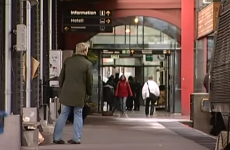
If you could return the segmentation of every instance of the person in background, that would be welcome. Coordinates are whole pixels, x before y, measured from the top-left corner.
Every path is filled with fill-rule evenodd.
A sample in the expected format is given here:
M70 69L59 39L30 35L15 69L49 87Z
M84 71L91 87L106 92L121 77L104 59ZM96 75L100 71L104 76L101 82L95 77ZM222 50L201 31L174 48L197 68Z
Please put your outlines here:
M117 86L115 94L119 99L120 103L120 110L122 115L124 115L126 108L126 101L128 96L133 96L133 94L129 84L126 80L125 76L123 75L122 75L119 82L118 81Z
M206 90L206 93L209 93L210 82L209 84L210 77L209 73L207 73L204 78L203 84Z
M110 85L111 86L115 89L116 88L116 84L114 82L114 77L115 76L111 75L105 85Z
M134 78L135 87L135 91L133 92L135 92L134 105L134 110L135 110L139 111L140 109L140 100L141 86L140 82L139 82L137 77Z
M117 83L118 83L120 79L119 78L119 73L116 73L115 75L114 82L116 85L117 87Z
M115 98L115 91L116 85L113 80L114 80L114 76L112 75L111 75L103 88L103 95L104 101L106 101L109 105L109 110L111 111L115 111L113 110L117 109L118 105L117 107L117 100Z
M62 144L66 143L62 139L62 133L68 117L71 111L71 108L74 107L74 112L73 135L72 139L67 142L73 144L81 144L81 139L83 124L82 114L83 108L85 104L85 100L92 95L93 78L92 71L92 63L87 60L88 44L84 43L78 43L76 47L75 55L66 59L64 62L59 78L60 94L60 103L64 106L56 122L54 130L53 139L53 143L58 144Z
M154 106L157 101L159 96L160 96L160 92L159 87L155 81L154 81L152 76L149 76L148 79L148 81L146 81L142 89L142 96L145 101L146 99L145 112L146 116L150 115L149 114L149 105L150 107L150 114L152 117L154 110ZM151 102L151 107L150 105Z
M115 86L115 90L116 92L117 83L119 82L120 78L119 77L119 73L117 73L116 72L115 77L113 81L114 82L116 87ZM115 102L117 107L115 108L118 110L120 110L120 106L119 108L120 105L120 102L118 101L120 101L118 97L115 97Z
M127 104L127 110L129 111L133 110L133 104L135 96L135 85L134 80L132 76L129 76L128 81L131 88L131 90L133 94L132 96L128 96L126 106Z

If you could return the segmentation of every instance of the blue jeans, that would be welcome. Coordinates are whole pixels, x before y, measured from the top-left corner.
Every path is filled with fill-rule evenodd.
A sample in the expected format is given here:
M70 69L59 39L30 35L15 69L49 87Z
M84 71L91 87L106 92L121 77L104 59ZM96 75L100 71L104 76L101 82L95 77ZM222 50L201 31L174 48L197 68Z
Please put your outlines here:
M119 98L120 104L120 110L123 115L126 110L126 103L127 97L121 97Z
M57 120L55 125L53 139L54 141L58 141L62 140L62 133L64 128L66 124L66 122L71 110L71 108L72 107L63 105L63 108L60 115ZM78 107L74 107L74 116L73 131L73 135L72 140L76 141L80 141L81 139L83 125L82 112L83 108Z

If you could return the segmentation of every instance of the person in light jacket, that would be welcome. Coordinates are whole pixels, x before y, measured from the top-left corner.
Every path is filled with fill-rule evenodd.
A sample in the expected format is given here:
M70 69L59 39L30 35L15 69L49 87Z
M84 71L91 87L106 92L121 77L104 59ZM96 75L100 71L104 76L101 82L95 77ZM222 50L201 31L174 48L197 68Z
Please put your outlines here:
M146 99L145 112L146 116L150 115L149 114L149 106L151 101L150 114L151 115L153 115L155 102L158 100L156 99L154 99L150 98L150 93L148 92L150 92L156 96L157 97L161 96L160 95L160 92L159 87L155 81L154 81L152 76L149 76L148 79L147 83L146 81L142 89L142 96L145 101Z

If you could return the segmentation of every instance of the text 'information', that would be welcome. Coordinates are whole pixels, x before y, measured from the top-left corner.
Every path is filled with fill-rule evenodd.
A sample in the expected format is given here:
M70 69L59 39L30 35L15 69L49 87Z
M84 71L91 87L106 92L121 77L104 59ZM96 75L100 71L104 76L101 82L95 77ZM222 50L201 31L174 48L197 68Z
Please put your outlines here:
M80 10L65 10L63 11L62 24L62 28L63 32L94 32L105 33L109 33L113 32L112 17L112 11L110 10L88 10L84 11Z

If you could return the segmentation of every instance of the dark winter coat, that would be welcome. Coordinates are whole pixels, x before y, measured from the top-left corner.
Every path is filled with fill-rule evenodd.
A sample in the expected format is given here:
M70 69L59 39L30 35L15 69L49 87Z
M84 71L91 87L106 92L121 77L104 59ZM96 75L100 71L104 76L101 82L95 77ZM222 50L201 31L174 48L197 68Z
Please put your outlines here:
M67 58L64 62L59 79L60 91L60 103L67 106L82 107L84 107L86 96L91 96L92 94L93 79L92 70L92 63L86 59L88 58L82 55L74 55L71 57Z
M210 87L209 83L210 85L209 80L209 74L206 74L204 78L204 80L203 84L205 88L207 93L209 92L209 85Z

